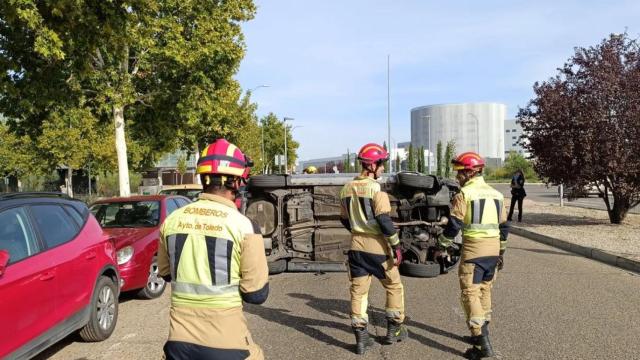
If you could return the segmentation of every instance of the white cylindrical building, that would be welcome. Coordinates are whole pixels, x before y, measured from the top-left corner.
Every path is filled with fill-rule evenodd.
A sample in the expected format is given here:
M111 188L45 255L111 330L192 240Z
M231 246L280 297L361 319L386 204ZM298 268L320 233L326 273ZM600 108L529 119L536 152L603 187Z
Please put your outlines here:
M487 160L488 165L500 165L504 159L504 124L507 110L505 104L495 103L462 103L460 104L442 104L417 107L411 110L411 142L413 146L418 148L422 146L433 156L430 158L431 170L435 169L435 160L437 145L440 140L443 145L443 154L447 143L451 140L455 141L457 154L467 151L473 151L478 153Z

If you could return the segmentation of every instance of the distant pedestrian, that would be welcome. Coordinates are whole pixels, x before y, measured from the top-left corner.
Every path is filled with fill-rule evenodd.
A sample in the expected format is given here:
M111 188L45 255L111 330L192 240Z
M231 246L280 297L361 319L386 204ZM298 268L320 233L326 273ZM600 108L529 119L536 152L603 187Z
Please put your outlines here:
M510 208L508 216L508 221L512 221L512 218L516 202L517 202L518 206L518 222L522 222L522 217L523 211L522 209L524 197L526 197L526 192L524 188L525 178L522 170L518 169L514 174L511 180L511 195L512 195Z

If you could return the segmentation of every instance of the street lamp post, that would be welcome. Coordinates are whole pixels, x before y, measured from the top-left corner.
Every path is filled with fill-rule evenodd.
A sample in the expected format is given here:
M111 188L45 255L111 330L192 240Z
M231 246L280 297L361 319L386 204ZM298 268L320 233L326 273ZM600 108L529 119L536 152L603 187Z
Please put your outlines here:
M288 168L287 149L287 128L286 121L293 121L294 119L295 118L285 117L283 118L284 132L284 164L285 174L288 174Z

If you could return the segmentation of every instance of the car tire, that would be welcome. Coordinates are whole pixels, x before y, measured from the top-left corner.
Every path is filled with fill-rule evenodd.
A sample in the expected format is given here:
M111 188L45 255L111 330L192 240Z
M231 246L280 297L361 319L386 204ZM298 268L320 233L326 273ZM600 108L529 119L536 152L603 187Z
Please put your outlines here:
M118 288L115 282L110 278L106 276L101 276L98 280L94 291L90 305L90 317L88 323L80 330L79 334L85 342L95 342L102 341L110 337L114 330L117 322L118 314Z
M259 175L250 177L249 182L249 187L260 188L280 188L286 186L286 177L283 175Z
M398 184L402 186L406 186L414 188L425 189L430 189L434 188L435 184L435 177L430 175L425 175L417 173L405 172L401 172L397 174Z
M399 269L401 274L406 276L424 278L430 278L437 277L441 272L441 267L439 263L435 262L430 262L426 264L418 264L406 261L401 264Z
M154 256L151 263L150 267L148 280L146 286L138 292L138 296L145 299L154 299L160 297L163 293L166 287L166 283L164 279L158 275L158 271L157 258L158 257Z
M270 275L274 275L282 273L286 271L287 265L287 261L284 259L280 259L272 262L268 262L268 267L269 273Z

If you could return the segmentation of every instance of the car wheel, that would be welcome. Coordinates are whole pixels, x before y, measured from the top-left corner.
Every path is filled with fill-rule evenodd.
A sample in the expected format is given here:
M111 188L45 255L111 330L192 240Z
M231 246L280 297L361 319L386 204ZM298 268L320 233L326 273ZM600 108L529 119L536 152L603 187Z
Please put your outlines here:
M428 262L425 264L418 264L406 261L400 265L400 271L402 275L414 277L427 278L432 278L438 276L441 272L441 268L439 263L435 262Z
M435 177L430 175L425 175L417 173L403 172L397 173L398 185L405 186L422 189L432 189L435 184Z
M138 295L143 298L148 299L153 299L161 296L164 291L166 286L166 282L163 278L159 276L159 271L157 262L157 258L158 257L154 256L151 263L150 267L148 280L145 288L141 289Z
M269 274L272 275L279 274L285 271L287 267L287 263L286 259L280 259L272 262L268 262L268 264Z
M118 315L118 289L116 283L110 278L102 275L98 280L92 297L89 322L81 329L79 334L84 341L89 342L93 342L102 341L108 338L114 331Z
M286 186L286 177L283 175L259 175L250 177L249 182L249 187L260 188L280 188Z

